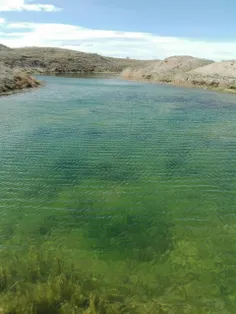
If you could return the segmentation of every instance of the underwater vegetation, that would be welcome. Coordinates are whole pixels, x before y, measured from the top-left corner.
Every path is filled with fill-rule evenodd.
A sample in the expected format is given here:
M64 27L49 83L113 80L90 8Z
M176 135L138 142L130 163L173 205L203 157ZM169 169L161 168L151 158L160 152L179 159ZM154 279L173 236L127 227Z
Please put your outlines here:
M218 252L213 251L209 240L213 238L210 233L213 229L204 233L205 241L203 245L192 239L179 240L171 251L164 264L155 260L142 262L131 259L110 260L108 255L105 261L98 256L90 255L82 250L71 250L70 245L66 247L54 240L46 241L40 246L31 245L31 240L21 248L16 246L17 242L1 250L0 277L0 305L1 313L7 314L14 313L18 314L29 313L90 313L95 314L114 313L158 313L233 313L236 309L235 274L234 260L220 254L221 246ZM225 246L235 231L226 230L220 245Z
M15 254L6 256L1 260L0 273L0 312L6 314L20 313L24 314L37 313L41 314L68 313L98 314L113 313L137 313L135 306L131 303L127 305L124 296L119 295L119 290L112 290L109 295L107 290L105 294L99 278L95 278L83 271L75 268L69 261L58 256L51 250L41 251L31 247L27 253L19 255Z
M44 78L48 83L45 88L32 93L18 95L0 101L0 314L55 314L60 313L107 314L236 314L236 269L235 264L236 242L236 156L236 100L230 96L176 88L112 80L70 79L70 85L62 78Z
M189 192L183 191L172 199L177 185L166 180L170 189L155 184L155 190L150 183L140 189L140 185L133 185L124 186L96 180L85 180L81 186L62 189L47 210L40 208L33 213L29 210L13 228L8 221L8 228L2 220L0 226L1 234L6 236L2 239L0 277L0 307L3 313L158 313L233 313L236 308L236 296L235 291L236 279L235 259L234 259L236 231L234 224L235 219L214 208L225 206L222 202L209 203L205 211L195 210L206 204L202 199L196 200L196 195L200 195L200 190ZM150 216L143 210L144 206L150 210ZM185 194L185 205L183 201L182 192ZM127 194L132 186L132 194ZM174 202L175 211L171 210ZM192 205L193 199L196 207ZM192 211L187 210L192 207Z

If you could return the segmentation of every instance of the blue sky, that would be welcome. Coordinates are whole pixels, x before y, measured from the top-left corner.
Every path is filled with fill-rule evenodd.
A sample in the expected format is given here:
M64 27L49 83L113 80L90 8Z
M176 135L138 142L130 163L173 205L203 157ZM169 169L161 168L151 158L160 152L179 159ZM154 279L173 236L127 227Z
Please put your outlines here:
M121 0L117 1L101 0L6 0L0 0L0 18L2 22L0 26L0 41L11 46L17 46L22 45L57 46L114 56L126 56L142 58L163 58L175 54L191 54L201 57L211 58L216 60L236 58L236 4L234 0L200 0L196 1L184 0L145 0ZM45 34L46 29L50 34ZM61 36L57 33L61 30Z

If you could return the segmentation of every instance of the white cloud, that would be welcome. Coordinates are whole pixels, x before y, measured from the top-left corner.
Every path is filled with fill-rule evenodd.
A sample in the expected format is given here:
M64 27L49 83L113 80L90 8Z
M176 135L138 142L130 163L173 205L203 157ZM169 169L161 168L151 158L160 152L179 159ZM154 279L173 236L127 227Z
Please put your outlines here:
M5 23L5 19L1 17L0 18L0 24L4 24Z
M53 12L61 10L55 6L51 4L41 4L27 3L30 1L20 0L0 0L0 12L11 11L38 11Z
M89 29L73 25L57 24L51 23L51 24L19 22L5 24L0 34L0 42L11 47L34 46L40 46L49 47L49 46L66 48L116 57L128 57L143 59L151 59L164 58L173 55L189 55L217 60L228 59L236 59L236 42L212 42L200 40L171 37L158 36L150 33L134 32L122 32L102 30L97 30Z

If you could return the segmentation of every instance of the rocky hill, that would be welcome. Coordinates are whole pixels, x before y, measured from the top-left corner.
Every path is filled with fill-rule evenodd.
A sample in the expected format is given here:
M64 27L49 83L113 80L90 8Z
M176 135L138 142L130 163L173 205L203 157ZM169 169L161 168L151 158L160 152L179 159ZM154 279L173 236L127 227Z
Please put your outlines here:
M145 66L150 63L150 61L146 61L127 59L112 58L90 53L85 53L77 51L58 48L46 48L33 47L29 48L21 48L5 50L0 50L0 62L3 62L7 66L11 68L18 68L30 73L81 73L104 72L121 72L124 68L132 66Z
M27 74L26 73L22 73L16 70L11 69L5 66L4 64L0 63L0 95L10 94L20 90L27 89L35 87L38 87L41 83L35 79Z
M146 61L106 57L97 54L85 53L77 51L58 48L45 48L37 47L13 49L0 44L0 95L10 93L27 88L36 87L41 84L35 79L28 74L45 74L68 73L79 73L112 72L120 73L124 68L132 66L145 66L151 63L150 61Z
M195 69L186 73L181 77L179 77L179 83L183 83L192 85L224 90L236 91L236 60L230 61L225 61L213 63L206 66Z
M170 57L162 61L154 62L150 65L131 67L124 69L122 73L122 76L127 79L144 80L148 80L156 82L162 82L185 86L194 86L227 91L236 92L236 60L218 62L214 62L211 60L201 59L188 56L173 56L175 57Z
M133 67L126 68L123 72L123 77L134 79L146 79L158 82L164 82L168 83L173 81L177 75L182 75L182 74L202 66L204 66L214 62L211 60L195 58L190 56L173 56L160 61L158 61L151 64L143 67L142 66L131 68Z

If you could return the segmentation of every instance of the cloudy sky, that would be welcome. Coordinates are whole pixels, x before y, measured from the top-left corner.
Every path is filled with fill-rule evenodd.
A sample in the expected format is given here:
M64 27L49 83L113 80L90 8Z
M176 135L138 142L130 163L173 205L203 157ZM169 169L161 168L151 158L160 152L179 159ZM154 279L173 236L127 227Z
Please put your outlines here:
M164 58L173 55L190 55L218 60L236 58L236 5L235 0L201 0L195 1L187 0L82 0L0 0L0 43L11 47L34 46L48 46L68 48L88 52L94 52L104 55L120 57L129 57L145 59Z

